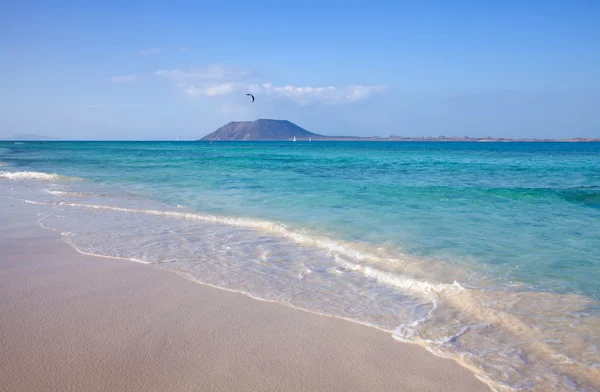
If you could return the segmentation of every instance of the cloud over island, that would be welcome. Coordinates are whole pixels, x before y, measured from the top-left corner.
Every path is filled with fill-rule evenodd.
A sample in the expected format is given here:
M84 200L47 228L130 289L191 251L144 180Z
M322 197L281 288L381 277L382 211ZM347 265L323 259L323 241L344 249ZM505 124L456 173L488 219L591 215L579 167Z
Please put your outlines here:
M212 97L226 95L245 91L256 94L262 94L290 100L300 104L305 104L313 102L318 102L326 104L336 104L353 103L366 100L376 95L381 94L388 90L388 86L382 85L373 85L369 86L355 84L343 86L298 86L290 84L282 85L275 85L269 82L259 83L257 76L248 70L220 65L211 65L203 68L160 70L155 72L154 75L168 80L181 90L183 94L189 98Z

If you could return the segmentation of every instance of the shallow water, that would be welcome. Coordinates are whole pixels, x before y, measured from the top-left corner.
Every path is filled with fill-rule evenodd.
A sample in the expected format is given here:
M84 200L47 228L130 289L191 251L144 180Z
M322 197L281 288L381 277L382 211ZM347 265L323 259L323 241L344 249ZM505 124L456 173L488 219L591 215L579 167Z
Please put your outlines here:
M173 270L198 281L311 310L372 325L392 333L399 340L422 344L437 355L453 357L497 389L554 390L594 390L600 387L598 340L600 333L600 250L600 143L410 143L330 142L264 143L118 142L48 142L14 145L0 142L0 194L49 205L40 224L59 231L80 251L147 262Z

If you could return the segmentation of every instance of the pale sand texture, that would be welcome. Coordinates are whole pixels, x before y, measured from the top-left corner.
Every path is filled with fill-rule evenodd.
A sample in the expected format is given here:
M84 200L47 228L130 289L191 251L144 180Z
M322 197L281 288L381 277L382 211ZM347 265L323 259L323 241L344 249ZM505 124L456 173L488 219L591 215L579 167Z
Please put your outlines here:
M395 342L387 333L339 319L321 316L195 283L173 273L133 262L82 255L61 240L59 234L39 228L35 223L38 207L0 197L0 391L249 391L489 391L488 387L455 362L435 357L420 347Z

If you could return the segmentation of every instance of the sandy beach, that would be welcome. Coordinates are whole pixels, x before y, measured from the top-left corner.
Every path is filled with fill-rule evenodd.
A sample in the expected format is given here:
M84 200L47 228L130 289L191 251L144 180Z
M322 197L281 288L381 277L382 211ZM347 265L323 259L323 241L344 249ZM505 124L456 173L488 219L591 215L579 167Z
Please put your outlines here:
M61 234L40 228L35 222L41 207L2 198L0 202L0 335L0 391L364 391L489 391L488 387L455 362L436 357L420 347L396 342L389 334L344 320L322 316L195 283L168 271L130 261L82 255L59 238Z

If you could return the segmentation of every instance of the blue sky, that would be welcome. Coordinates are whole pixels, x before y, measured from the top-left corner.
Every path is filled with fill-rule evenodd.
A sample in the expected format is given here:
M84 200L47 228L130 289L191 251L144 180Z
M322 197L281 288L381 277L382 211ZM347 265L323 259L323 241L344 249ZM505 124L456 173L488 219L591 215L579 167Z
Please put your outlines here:
M600 1L427 1L299 2L290 6L280 1L200 2L167 2L149 5L142 2L40 2L34 1L2 2L0 11L0 137L21 133L34 133L67 139L150 139L199 138L228 122L266 118L287 119L314 132L333 135L449 135L528 137L600 136ZM255 92L256 102L250 105L246 92Z

